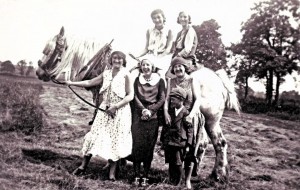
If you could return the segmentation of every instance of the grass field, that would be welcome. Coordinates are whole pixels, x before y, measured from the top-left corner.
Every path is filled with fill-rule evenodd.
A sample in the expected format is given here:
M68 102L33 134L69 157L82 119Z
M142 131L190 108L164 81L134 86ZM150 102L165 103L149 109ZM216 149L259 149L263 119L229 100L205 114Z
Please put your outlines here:
M178 190L184 187L173 187L167 183L167 167L164 163L164 158L158 155L158 145L155 151L151 174L151 184L146 188L131 186L130 181L134 175L131 161L120 171L117 181L113 182L107 180L107 170L100 169L107 163L99 158L93 158L85 175L81 177L71 175L72 171L81 163L81 148L84 136L89 130L88 123L92 117L93 109L79 99L65 86L61 86L50 83L43 83L34 79L13 78L0 76L0 83L1 87L9 85L13 88L19 84L23 86L28 98L38 97L35 101L42 114L42 126L37 130L30 133L25 133L21 130L1 130L0 161L0 189L6 190L17 189L55 189L92 189L115 189L119 190L132 189L149 189L154 190L165 189ZM207 152L204 158L204 162L201 166L201 174L193 179L193 189L226 189L241 190L248 189L255 190L268 189L281 190L285 189L289 190L300 189L300 145L299 132L300 126L299 122L282 120L263 115L242 114L240 118L235 112L226 111L221 122L222 128L229 145L228 150L228 158L230 166L230 180L228 184L211 183L206 179L212 170L214 162L214 151L210 143ZM4 96L0 93L2 117L6 115L3 102L13 100L15 96ZM84 89L75 88L86 99L91 100L91 94ZM5 122L1 119L1 129L5 129Z

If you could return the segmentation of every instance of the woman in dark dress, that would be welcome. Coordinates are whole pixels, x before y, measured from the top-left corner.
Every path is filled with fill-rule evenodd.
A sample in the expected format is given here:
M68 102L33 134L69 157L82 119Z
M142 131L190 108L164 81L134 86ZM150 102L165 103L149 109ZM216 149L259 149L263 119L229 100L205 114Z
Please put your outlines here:
M141 74L137 77L134 83L134 98L132 106L133 106L133 118L132 129L133 143L132 156L134 167L135 175L135 179L134 184L138 186L140 181L142 186L146 186L148 182L148 175L153 157L154 148L157 140L159 124L158 123L158 116L157 112L161 109L164 103L165 99L165 85L164 81L157 73L153 73L154 67L153 63L146 59L141 61L141 66L140 70ZM143 162L144 172L141 176L140 168L142 161Z

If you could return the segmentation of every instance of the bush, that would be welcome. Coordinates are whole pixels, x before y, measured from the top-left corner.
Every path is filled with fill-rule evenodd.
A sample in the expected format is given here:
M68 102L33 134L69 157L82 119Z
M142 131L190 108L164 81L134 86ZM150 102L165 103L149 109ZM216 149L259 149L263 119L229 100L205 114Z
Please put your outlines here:
M19 82L13 82L8 80L1 81L0 86L1 90L0 95L1 102L0 107L0 113L3 117L2 122L0 119L0 130L5 131L20 131L28 135L40 130L44 124L43 113L44 113L39 101L39 96L42 90L42 85L38 84L32 84L25 82L17 81Z
M260 98L252 97L250 97L246 100L240 100L241 107L243 112L255 114L259 114L262 113L274 117L287 120L291 120L295 121L300 120L300 102L296 100L286 99L281 99L280 104L279 106L270 106L266 104L264 99Z

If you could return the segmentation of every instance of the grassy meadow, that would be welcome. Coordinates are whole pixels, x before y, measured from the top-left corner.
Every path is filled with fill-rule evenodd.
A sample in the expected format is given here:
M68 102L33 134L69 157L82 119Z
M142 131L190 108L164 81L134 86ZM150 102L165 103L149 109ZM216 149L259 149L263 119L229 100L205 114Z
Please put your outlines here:
M88 123L93 115L93 109L79 99L65 86L56 85L50 82L44 83L34 79L29 79L0 75L0 134L1 143L0 148L0 189L7 190L22 189L72 190L115 189L119 190L138 189L160 190L165 189L175 190L184 189L183 187L175 187L168 184L167 165L163 164L165 159L158 154L159 150L157 145L150 175L151 180L149 186L145 188L132 186L133 170L132 163L128 161L126 166L120 168L117 181L113 182L107 180L108 171L101 168L107 163L99 158L92 158L91 162L85 175L78 177L71 174L81 161L81 148L84 136L89 130ZM227 184L213 183L207 179L213 167L215 155L211 143L209 145L201 167L200 176L193 178L193 189L204 189L208 190L217 189L243 190L248 189L254 190L269 189L280 190L284 189L293 190L300 189L300 155L299 122L282 120L262 114L255 115L243 113L240 118L235 112L226 111L221 122L223 132L228 142L228 157L230 168L230 180ZM91 102L91 93L81 88L74 88L77 92Z

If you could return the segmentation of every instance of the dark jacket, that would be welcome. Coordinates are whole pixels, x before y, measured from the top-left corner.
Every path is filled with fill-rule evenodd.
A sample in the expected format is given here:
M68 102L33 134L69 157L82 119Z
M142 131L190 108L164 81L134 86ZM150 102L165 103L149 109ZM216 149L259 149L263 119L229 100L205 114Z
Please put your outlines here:
M193 144L193 126L190 124L185 120L186 116L188 116L189 112L184 106L183 108L177 116L175 116L175 111L171 110L170 116L172 120L172 124L166 130L165 139L165 143L163 144L180 147L185 147Z

